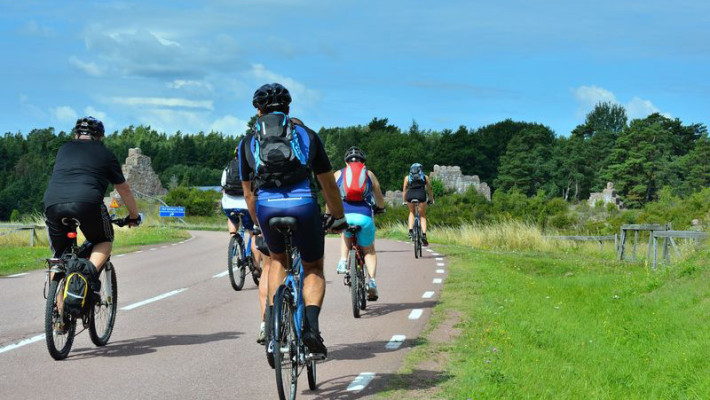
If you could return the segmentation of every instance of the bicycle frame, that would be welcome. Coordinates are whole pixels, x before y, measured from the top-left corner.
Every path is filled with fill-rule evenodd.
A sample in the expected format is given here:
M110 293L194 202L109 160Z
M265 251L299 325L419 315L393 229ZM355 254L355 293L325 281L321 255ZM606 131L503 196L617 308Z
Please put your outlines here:
M244 217L243 213L237 213L233 211L229 214L238 216L239 220L239 226L238 233L242 239L242 243L246 244L242 248L242 258L245 259L253 254L252 253L251 248L251 244L253 239L253 235L251 233L247 242L248 243L244 243L244 239L246 230L244 227L243 219Z
M284 285L288 288L291 293L292 297L296 302L295 311L293 315L294 323L296 327L296 333L299 340L301 340L305 311L305 305L303 297L303 278L304 272L300 254L294 252L292 244L292 236L286 237L286 248L287 260L290 260L290 264L286 271L287 275L284 281Z

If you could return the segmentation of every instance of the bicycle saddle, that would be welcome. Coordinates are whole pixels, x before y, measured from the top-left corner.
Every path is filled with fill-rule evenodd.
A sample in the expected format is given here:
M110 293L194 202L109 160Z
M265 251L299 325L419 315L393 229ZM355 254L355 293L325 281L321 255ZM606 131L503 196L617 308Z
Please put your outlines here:
M361 231L362 227L359 225L349 225L347 229L348 232L352 233L356 233L360 231Z
M292 217L274 217L269 219L269 227L283 233L289 232L293 232L297 230L297 222L296 218Z

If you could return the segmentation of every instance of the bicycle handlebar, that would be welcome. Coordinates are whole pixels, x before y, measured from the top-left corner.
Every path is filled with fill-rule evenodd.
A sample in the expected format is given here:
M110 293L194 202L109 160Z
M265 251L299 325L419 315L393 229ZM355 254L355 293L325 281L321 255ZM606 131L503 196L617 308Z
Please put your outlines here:
M139 212L138 218L132 219L128 216L121 218L115 219L111 219L110 222L117 225L117 226L122 227L132 223L134 223L136 227L141 225L144 218L143 214Z

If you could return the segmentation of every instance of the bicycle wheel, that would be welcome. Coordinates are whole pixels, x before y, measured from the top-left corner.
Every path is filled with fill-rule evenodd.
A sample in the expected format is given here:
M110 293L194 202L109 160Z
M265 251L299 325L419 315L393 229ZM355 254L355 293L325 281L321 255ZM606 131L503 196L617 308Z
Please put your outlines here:
M68 355L73 343L76 326L76 320L72 317L66 315L66 325L68 325L66 330L58 330L59 326L63 322L57 306L57 296L65 281L63 277L60 281L51 281L49 287L46 303L45 316L45 335L47 348L51 356L56 360L64 360Z
M414 252L415 258L419 258L419 248L421 245L421 235L420 230L419 223L418 219L415 219L414 228L413 227L414 245Z
M317 388L316 360L312 360L307 363L307 373L309 389L312 390L316 390Z
M90 321L89 326L89 334L92 342L97 346L103 346L107 344L112 333L116 316L117 306L117 282L115 270L109 260L105 265L100 275L101 286L100 295L90 311L89 317Z
M358 265L358 281L359 285L358 294L359 306L360 310L365 310L367 302L367 290L365 278L365 265Z
M244 285L245 275L245 264L243 259L242 261L243 247L242 237L235 233L230 240L228 250L228 269L230 281L232 286L235 291L240 291Z
M352 311L354 318L360 318L359 295L360 285L361 285L358 271L357 270L357 261L355 251L354 249L351 249L348 254L347 264L350 277L350 283L351 299Z
M297 340L294 323L291 296L290 292L286 286L282 284L277 291L274 297L274 350L273 352L276 375L277 391L281 400L291 400L295 399L297 387L298 369Z

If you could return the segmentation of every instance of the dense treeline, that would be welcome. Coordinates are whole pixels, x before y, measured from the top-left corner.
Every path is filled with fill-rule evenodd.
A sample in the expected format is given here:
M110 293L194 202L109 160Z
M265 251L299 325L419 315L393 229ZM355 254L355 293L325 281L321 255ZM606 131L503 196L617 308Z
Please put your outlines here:
M543 124L508 120L477 128L460 127L456 130L424 131L414 122L406 131L391 125L386 118L376 118L366 125L320 129L319 133L335 168L343 167L343 153L354 144L366 150L369 168L376 173L385 189L399 189L410 163L421 162L428 172L435 165L458 165L466 175L476 174L496 191L519 193L529 197L541 196L547 199L558 197L570 202L586 199L590 192L601 190L607 181L612 181L628 207L637 208L658 199L661 188L668 188L672 194L686 197L710 184L710 143L706 127L701 124L689 124L657 114L629 122L623 106L600 102L568 136L558 136ZM106 136L105 143L122 161L130 148L139 147L151 160L165 187L218 184L221 171L241 138L213 132L208 134L159 133L145 126L130 127ZM69 139L69 134L48 129L34 129L27 134L7 133L0 138L0 220L8 219L14 209L15 215L41 210L41 198L50 175L57 149Z

